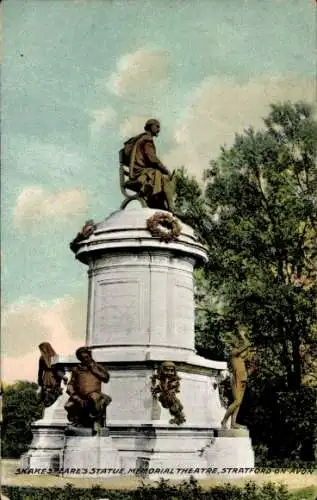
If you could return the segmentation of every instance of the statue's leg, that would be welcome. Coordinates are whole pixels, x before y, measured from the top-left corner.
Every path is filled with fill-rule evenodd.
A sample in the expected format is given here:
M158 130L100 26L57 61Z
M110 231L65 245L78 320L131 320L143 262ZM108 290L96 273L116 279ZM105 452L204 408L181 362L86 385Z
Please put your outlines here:
M88 402L89 412L91 418L95 418L98 416L99 410L99 405L100 393L94 392L92 393L90 393L87 398Z
M240 409L241 405L244 395L246 387L246 381L240 381L237 385L236 389L236 393L235 404L231 417L231 428L232 428L242 427L236 423L238 413Z
M222 427L225 428L228 420L233 414L236 410L240 404L238 399L238 395L237 386L238 382L234 379L232 382L232 389L233 401L228 408L221 423Z
M89 395L90 405L90 414L91 418L95 420L95 423L99 424L99 427L104 427L106 422L106 410L108 406L112 400L110 396L100 393L94 392Z
M186 420L185 416L183 412L183 406L179 399L175 397L175 398L172 405L169 410L171 414L173 417L170 421L170 423L175 423L178 425L185 422Z
M163 189L166 201L168 211L173 212L175 211L174 199L175 191L175 186L174 182L170 180L167 176L162 176L163 180Z
M82 405L77 398L75 400L73 396L71 396L64 406L65 409L67 413L67 417L70 422L74 425L79 425L81 421L82 411Z

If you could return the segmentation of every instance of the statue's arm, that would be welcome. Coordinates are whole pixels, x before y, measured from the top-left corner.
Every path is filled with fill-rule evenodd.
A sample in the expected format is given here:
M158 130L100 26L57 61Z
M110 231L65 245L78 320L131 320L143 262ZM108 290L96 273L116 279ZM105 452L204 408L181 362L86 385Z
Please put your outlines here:
M155 373L151 378L151 392L153 395L154 396L161 392L161 389L158 377Z
M44 366L44 362L41 358L39 361L38 368L38 384L41 388L43 386L43 382Z
M151 389L152 394L154 395L158 394L162 392L162 389L160 385L156 385L158 386L152 386Z
M251 343L248 341L246 341L238 347L232 349L231 354L233 356L238 356L245 352L246 351L251 347Z
M180 392L180 382L178 379L173 381L169 383L169 389L175 392Z
M90 364L90 369L93 374L103 382L108 382L110 378L110 376L106 369L100 365L94 362Z
M60 367L56 370L55 371L55 377L59 379L64 380L64 381L68 379L66 378L65 377L65 369Z
M150 163L156 165L156 166L162 173L170 175L168 170L162 163L157 156L154 144L152 140L145 140L143 144L143 147L144 153L146 157Z
M70 380L69 381L67 385L66 391L68 395L72 396L73 395L76 393L75 388L76 369L75 367L72 371Z

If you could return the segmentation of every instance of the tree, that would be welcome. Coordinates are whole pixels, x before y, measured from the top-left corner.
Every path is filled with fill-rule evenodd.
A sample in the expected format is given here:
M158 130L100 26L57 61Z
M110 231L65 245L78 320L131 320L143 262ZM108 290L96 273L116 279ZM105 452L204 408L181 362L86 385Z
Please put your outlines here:
M20 381L14 384L6 386L3 392L3 411L2 434L2 456L6 458L18 458L26 451L32 439L31 424L42 416L42 407L37 396L37 384L25 381Z
M183 169L178 172L178 209L184 211L208 248L209 262L204 271L197 274L197 333L196 340L198 350L209 351L209 356L218 358L227 346L227 332L234 331L236 320L246 324L251 332L251 338L257 349L261 367L250 386L253 400L259 405L254 410L261 414L261 419L271 419L280 410L282 426L283 411L268 402L279 392L288 393L302 391L305 372L305 357L302 350L311 352L317 339L316 316L317 282L317 201L316 197L317 179L317 123L311 107L304 103L273 105L262 130L256 131L251 128L236 137L232 148L222 148L219 158L211 163L204 180L204 188L200 188L195 179L188 179ZM316 412L315 393L311 391L311 396L305 398L313 416Z

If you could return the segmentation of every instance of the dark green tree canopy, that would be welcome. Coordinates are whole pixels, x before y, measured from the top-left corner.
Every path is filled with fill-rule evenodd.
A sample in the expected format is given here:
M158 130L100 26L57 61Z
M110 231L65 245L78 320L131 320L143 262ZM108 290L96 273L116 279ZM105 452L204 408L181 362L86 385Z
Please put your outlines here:
M183 168L178 173L177 206L185 215L208 248L209 262L205 269L196 272L196 345L200 354L216 359L224 359L228 343L228 334L235 331L237 320L248 327L251 340L257 349L259 368L249 385L255 399L255 393L266 390L273 397L274 391L300 391L304 386L317 387L315 350L317 338L316 313L317 291L317 121L312 108L305 103L287 103L273 105L260 130L249 129L236 137L231 148L222 148L219 158L211 163L205 174L203 187L193 178L188 178Z
M27 450L32 439L31 424L42 416L43 408L37 396L37 384L26 381L20 381L14 384L6 386L3 393L3 411L2 434L2 457L17 458Z

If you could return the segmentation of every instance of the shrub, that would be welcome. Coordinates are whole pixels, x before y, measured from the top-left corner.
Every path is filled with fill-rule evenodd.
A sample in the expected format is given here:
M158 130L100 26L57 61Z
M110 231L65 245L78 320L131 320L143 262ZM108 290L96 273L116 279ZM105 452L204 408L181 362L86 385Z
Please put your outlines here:
M132 491L118 491L106 490L98 486L94 486L90 489L78 489L68 485L63 488L41 488L7 487L3 488L3 492L12 500L94 500L105 498L112 500L146 500L150 499L155 500L291 500L293 497L289 491L283 486L270 483L260 486L257 485L253 482L248 483L243 487L236 486L231 484L213 487L208 490L203 490L196 480L193 478L188 481L182 483L178 485L174 485L163 479L156 484L147 485L143 483L140 487Z

